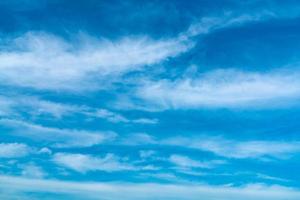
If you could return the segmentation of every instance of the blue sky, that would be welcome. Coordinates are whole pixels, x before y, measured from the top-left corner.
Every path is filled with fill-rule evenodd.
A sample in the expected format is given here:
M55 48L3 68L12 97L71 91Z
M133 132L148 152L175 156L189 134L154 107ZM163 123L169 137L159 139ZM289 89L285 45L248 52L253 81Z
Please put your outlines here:
M241 200L295 200L300 199L300 145L299 126L300 108L300 71L299 67L300 33L300 2L295 0L280 1L264 0L259 1L209 0L190 1L178 0L163 1L121 0L102 1L90 0L5 0L0 3L0 198L7 200L63 199L90 200L199 200Z

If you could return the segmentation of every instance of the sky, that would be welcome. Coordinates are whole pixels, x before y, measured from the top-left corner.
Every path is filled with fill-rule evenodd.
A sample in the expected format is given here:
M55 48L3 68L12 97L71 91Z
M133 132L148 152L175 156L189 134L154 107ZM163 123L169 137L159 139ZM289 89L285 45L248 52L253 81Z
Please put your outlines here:
M299 122L300 116L300 2L296 0L169 0L163 1L155 0L1 0L0 6L0 200L68 200L228 200L300 200L300 126Z

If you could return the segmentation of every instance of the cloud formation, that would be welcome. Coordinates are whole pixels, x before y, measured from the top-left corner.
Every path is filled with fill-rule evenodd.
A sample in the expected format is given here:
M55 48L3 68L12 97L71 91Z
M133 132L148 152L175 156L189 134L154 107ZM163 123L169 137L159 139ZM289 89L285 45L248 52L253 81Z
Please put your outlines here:
M173 80L161 80L153 82L146 82L142 87L137 90L137 96L147 102L152 106L156 106L162 109L174 109L205 108L244 108L246 107L259 108L281 106L295 104L295 101L299 99L300 95L300 83L299 79L300 75L299 71L287 72L272 72L268 73L248 72L237 70L217 70L199 75L197 78L185 78L172 81Z
M192 46L189 42L173 39L156 41L145 37L126 37L118 41L99 40L88 36L83 36L73 43L71 43L59 37L50 34L30 32L20 37L12 39L6 43L6 48L0 50L0 84L46 90L65 90L76 91L99 88L103 88L103 84L114 77L124 74L133 70L139 70L143 66L155 64L169 58L177 55L188 50ZM79 44L74 45L75 42Z
M149 200L154 198L160 200L171 200L175 199L182 200L198 200L200 196L208 200L212 200L216 199L223 200L238 200L242 199L249 200L255 200L263 197L266 200L298 200L300 197L300 192L296 189L274 185L268 186L261 184L251 184L237 187L231 186L192 185L190 184L186 185L150 184L115 183L87 183L71 182L55 180L44 180L30 179L7 176L1 176L0 181L0 187L1 193L0 197L19 197L26 198L31 192L31 199L34 198L33 192L40 195L44 193L57 194L63 194L72 196L73 198L75 194L77 199L105 199L112 200L116 199L133 200Z
M118 157L112 154L107 154L103 157L97 157L89 155L79 154L58 153L54 155L53 160L57 164L76 171L83 173L90 171L104 171L108 172L121 171L126 171L137 170L134 166L127 163L123 161Z
M16 143L0 143L0 158L16 158L23 157L29 155L32 151L32 149L28 146L26 144Z
M173 154L173 155L170 156L169 161L174 164L178 166L178 167L187 168L207 168L207 169L216 167L217 165L224 164L225 162L221 160L202 161L195 160L190 158L186 156Z
M95 132L82 130L70 129L66 129L52 128L20 121L16 120L4 119L0 119L0 125L12 129L6 134L17 136L23 138L28 138L32 140L37 142L41 142L45 145L49 145L62 148L65 147L85 147L103 143L104 141L108 141L115 138L116 133L110 132Z
M167 145L176 145L184 147L198 149L203 151L207 151L223 157L241 159L253 158L254 159L273 158L282 159L289 158L289 157L300 153L300 141L272 141L252 140L248 141L230 140L222 138L211 138L207 137L198 139L194 138L174 137L175 138L170 138L163 141L160 143Z
M221 136L215 137L204 135L191 137L177 136L167 137L160 139L157 138L145 133L141 134L134 134L118 142L123 145L137 146L144 145L150 145L164 147L172 146L176 146L184 148L196 149L213 153L216 155L227 158L244 159L263 159L265 158L286 159L296 155L300 153L300 142L296 140L295 141L275 140L241 140L227 139ZM200 166L202 162L195 162L187 157L175 155L171 161L181 162L182 164L187 163L198 165L196 163ZM214 163L217 164L218 162Z

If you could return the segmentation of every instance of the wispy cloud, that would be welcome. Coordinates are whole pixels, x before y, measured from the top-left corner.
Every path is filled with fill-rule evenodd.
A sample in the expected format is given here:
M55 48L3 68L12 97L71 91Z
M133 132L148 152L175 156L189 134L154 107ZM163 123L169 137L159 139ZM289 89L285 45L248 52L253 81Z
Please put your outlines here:
M199 22L192 24L188 30L181 33L176 37L167 39L154 40L146 36L139 37L133 36L128 36L116 41L95 38L86 34L79 36L75 40L71 42L57 36L48 33L38 32L29 32L19 37L10 39L3 44L4 48L0 50L0 83L3 85L9 85L21 87L27 87L37 89L59 91L57 90L78 91L104 88L117 77L132 71L139 70L146 66L159 63L169 58L175 57L191 49L194 45L193 36L205 34L215 30L240 24L267 19L273 17L273 14L269 12L263 12L258 14L240 15L235 16L231 14L220 17L204 17ZM19 75L21 71L22 76Z
M84 173L88 171L105 171L109 172L127 170L132 170L136 169L132 166L120 161L120 158L112 154L108 154L103 157L96 157L88 155L80 154L78 154L58 153L54 155L53 161L58 164L71 169L79 172Z
M149 104L164 109L169 109L173 108L177 109L182 108L186 109L191 108L243 108L248 107L257 108L272 107L288 105L295 103L300 96L300 84L299 79L300 75L298 71L288 72L272 72L268 73L246 72L234 70L218 70L199 75L197 78L184 78L173 81L169 80L163 80L152 82L146 82L137 92L137 96L144 100Z
M193 185L189 184L179 184L175 185L161 184L144 184L122 183L87 183L71 182L55 180L44 180L30 179L7 176L1 176L0 181L1 196L9 195L11 197L21 197L25 198L30 193L30 197L34 197L34 194L40 195L45 193L49 194L49 193L58 195L63 194L68 195L69 198L76 196L77 199L106 199L110 200L121 199L129 200L146 199L163 199L194 200L199 199L199 195L207 200L217 199L222 200L238 200L242 199L249 200L255 200L263 197L266 200L283 200L287 199L292 200L298 200L300 197L300 192L296 189L275 185L270 186L259 184L253 184L236 187L230 186Z
M226 161L219 160L201 161L196 160L192 159L187 156L173 154L173 155L170 156L169 161L174 164L178 166L178 167L187 168L213 168L217 166L218 165L226 163L224 162Z
M182 37L190 37L197 36L203 34L207 34L216 30L242 25L249 23L254 22L264 21L269 19L279 17L275 13L268 11L263 11L263 12L244 14L235 14L231 12L226 13L222 16L214 17L205 17L201 18L198 22L192 24L187 31L182 34Z
M90 171L104 171L108 172L123 171L149 170L153 170L154 168L150 166L139 166L131 164L127 159L123 159L113 154L107 154L103 157L89 155L81 154L59 153L58 153L54 155L53 160L56 164L60 165L73 170L83 173Z
M91 146L105 142L103 141L108 141L112 139L116 136L116 133L110 132L96 132L80 130L70 129L64 129L52 128L34 124L29 123L22 121L13 120L5 119L1 119L0 124L11 129L7 134L17 136L23 138L29 138L34 141L41 142L45 145L49 145L57 147L80 147Z
M33 151L28 145L19 143L0 143L0 158L14 158L23 157L28 155Z
M23 87L29 87L37 89L56 90L67 90L76 91L84 89L101 88L108 80L112 80L114 76L118 76L133 70L137 70L144 66L158 63L170 57L173 57L185 51L191 47L190 43L180 41L175 39L155 41L146 37L127 37L117 41L100 40L86 36L81 37L75 42L79 45L72 45L75 43L70 43L59 37L45 33L28 33L7 43L7 48L0 51L0 80L1 84L11 85ZM22 76L18 75L22 72Z
M47 176L47 174L41 167L36 165L37 164L31 163L27 163L29 164L25 164L21 166L22 170L21 174L23 177L32 178L43 178Z
M184 148L196 149L213 153L216 155L221 156L226 158L247 159L251 158L254 159L266 159L264 158L286 159L296 155L300 153L300 141L293 141L259 140L241 140L227 139L223 137L213 137L205 135L200 136L196 137L186 137L180 136L168 137L160 139L145 133L141 133L139 134L133 134L125 139L119 141L120 144L125 145L134 145L138 146L143 145L176 146ZM193 161L186 157L174 156L173 161L177 160L181 160L181 164L187 163L191 163L192 166ZM199 166L201 165L199 161Z
M122 123L145 124L149 124L149 125L158 123L158 119L152 118L140 118L130 119L123 115L117 112L102 108L88 107L90 106L83 105L69 104L50 101L41 99L37 97L33 96L25 96L20 95L16 96L4 95L0 95L0 105L1 107L0 116L14 118L22 118L22 113L28 114L34 118L44 116L51 117L58 120L63 118L63 117L76 115L77 114L87 118L96 119L102 119L112 123Z
M177 138L170 138L162 141L163 144L168 145L172 145L181 146L185 147L198 149L203 151L207 151L223 157L232 158L242 159L249 158L261 159L266 158L274 158L281 159L288 158L300 152L300 141L265 141L253 140L248 141L230 140L222 138L210 138L208 137L200 139L190 138L184 138L181 137Z

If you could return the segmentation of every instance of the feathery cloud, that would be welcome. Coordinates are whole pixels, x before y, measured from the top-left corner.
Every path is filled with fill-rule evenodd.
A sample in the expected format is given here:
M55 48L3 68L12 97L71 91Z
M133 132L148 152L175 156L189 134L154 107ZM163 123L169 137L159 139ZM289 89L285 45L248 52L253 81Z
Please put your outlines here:
M162 109L178 109L182 108L186 109L193 108L234 108L257 107L257 108L281 106L292 104L300 97L300 73L296 71L278 73L276 72L268 73L246 72L234 70L217 70L212 72L206 73L194 79L186 78L173 81L169 80L163 80L152 82L146 82L142 87L137 90L137 96L147 102L148 104L156 106Z
M104 141L108 141L113 139L116 137L116 133L110 132L96 132L80 130L52 128L34 124L29 123L22 121L6 119L0 119L0 125L12 129L6 134L17 136L23 138L29 138L34 141L42 142L43 144L50 145L56 147L84 147L91 146L103 143Z
M79 154L58 153L54 155L53 161L58 164L71 169L79 172L84 173L88 171L105 171L109 172L127 170L132 170L135 168L125 163L121 163L119 158L115 156L112 154L108 154L102 158L100 157L94 157L89 155Z
M8 176L0 176L0 188L2 196L8 195L11 197L20 197L21 194L24 199L27 193L32 197L35 194L39 195L45 193L49 194L49 193L58 195L63 194L68 195L69 199L76 195L76 199L101 199L116 200L114 199L134 200L141 199L146 200L150 199L169 200L173 199L184 200L195 200L199 199L199 195L207 200L212 200L216 199L223 200L238 200L242 199L249 200L255 200L261 198L268 200L298 200L300 197L300 192L297 190L292 188L276 185L250 184L236 187L223 185L218 186L187 184L144 184L122 183L84 183L53 180L45 180L31 179Z
M109 80L113 79L112 77L118 76L133 70L139 70L143 66L155 64L186 51L191 47L191 43L174 39L155 41L146 37L142 37L136 38L132 37L124 38L118 41L99 40L88 36L82 37L77 41L78 45L74 45L59 37L45 33L29 33L6 43L6 49L1 49L0 54L0 84L9 85L46 90L64 90L77 91L90 89L101 88Z

